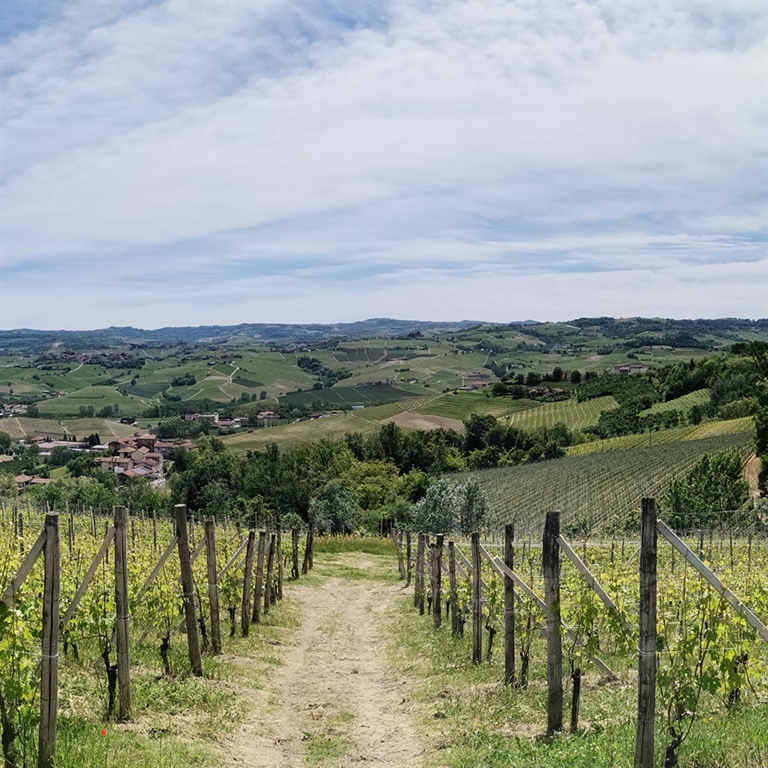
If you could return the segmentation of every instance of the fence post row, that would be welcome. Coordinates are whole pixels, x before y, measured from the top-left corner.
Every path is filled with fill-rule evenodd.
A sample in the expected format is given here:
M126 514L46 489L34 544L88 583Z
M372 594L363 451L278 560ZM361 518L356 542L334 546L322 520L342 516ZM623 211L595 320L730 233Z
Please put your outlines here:
M255 541L255 532L252 528L248 535L243 583L241 606L241 631L242 637L248 637L251 620L251 582L253 565Z
M654 729L656 686L656 609L657 587L657 536L655 500L651 498L642 498L640 573L639 640L637 717L634 768L653 768L654 754ZM700 535L700 546L703 539Z

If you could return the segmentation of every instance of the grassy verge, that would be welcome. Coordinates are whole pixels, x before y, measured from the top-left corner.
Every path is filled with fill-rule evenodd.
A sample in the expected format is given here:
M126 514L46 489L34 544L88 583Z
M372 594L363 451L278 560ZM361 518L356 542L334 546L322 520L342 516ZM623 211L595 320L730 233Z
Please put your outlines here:
M550 740L543 738L546 724L546 681L544 641L537 639L532 647L528 689L520 690L503 687L503 651L500 638L493 661L476 666L471 663L470 637L452 640L449 625L434 632L431 617L419 617L413 610L411 598L401 597L391 616L392 640L389 657L395 670L412 681L412 692L428 751L422 768L597 768L632 766L634 752L636 691L631 670L623 672L619 683L603 683L595 672L586 673L582 682L580 729L575 735L559 735ZM678 753L678 768L765 768L768 764L768 706L745 706L726 712L718 701L704 702L699 719ZM656 765L663 766L666 737L660 714L657 718ZM566 686L564 716L568 722L571 690Z

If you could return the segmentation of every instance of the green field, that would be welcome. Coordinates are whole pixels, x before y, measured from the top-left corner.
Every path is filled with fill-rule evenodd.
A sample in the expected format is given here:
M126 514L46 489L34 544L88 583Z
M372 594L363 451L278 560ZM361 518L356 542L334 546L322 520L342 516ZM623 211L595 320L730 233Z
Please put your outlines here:
M652 407L642 412L642 415L667 412L673 410L683 411L687 414L693 405L703 405L709 402L710 394L710 389L702 389L687 394L673 400L654 404Z
M517 400L510 397L488 397L480 391L459 391L447 393L431 401L426 407L419 409L420 413L454 419L465 420L472 414L485 415L492 415L498 418L510 416L524 410L542 407L540 403L525 398Z
M532 464L472 472L488 495L491 504L493 524L497 527L513 520L521 533L531 531L540 532L542 518L548 509L561 509L564 523L586 520L591 526L607 528L620 527L627 519L637 521L642 496L662 497L672 479L682 474L704 455L723 450L736 449L745 457L754 449L751 431L663 444L575 456ZM457 478L464 482L466 474Z
M357 405L373 405L384 404L413 397L413 393L388 385L363 387L338 386L328 389L303 391L299 393L291 394L281 398L281 403L292 405L308 405L312 406L326 404L332 408L340 406Z
M611 395L581 402L572 399L544 404L537 408L523 410L513 414L508 419L508 423L514 426L526 429L532 429L552 426L557 423L564 423L569 429L581 430L596 424L602 411L615 409L619 405Z
M63 396L43 401L39 404L39 411L41 415L55 417L77 417L81 406L93 405L96 412L105 406L119 406L119 415L138 415L149 405L144 399L129 395L121 395L114 387L102 386L91 386Z
M137 431L143 431L139 425L126 425L117 421L100 418L82 418L61 420L41 418L35 419L24 417L0 419L0 430L7 433L14 439L42 435L57 439L67 435L76 437L81 439L95 433L105 442L113 438L133 436Z
M746 433L754 434L754 423L751 416L739 419L708 422L702 424L685 426L650 432L600 440L569 447L567 451L567 455L583 455L593 453L607 452L637 447L649 447L684 441L696 440L704 438Z

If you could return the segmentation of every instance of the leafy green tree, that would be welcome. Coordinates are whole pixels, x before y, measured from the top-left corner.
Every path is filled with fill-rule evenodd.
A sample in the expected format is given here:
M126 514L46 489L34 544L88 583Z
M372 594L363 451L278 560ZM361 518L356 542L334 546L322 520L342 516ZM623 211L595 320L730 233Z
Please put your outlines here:
M720 452L702 457L685 476L672 482L661 506L666 520L671 526L682 530L703 527L745 525L753 521L755 514L749 505L750 498L748 482L742 478L743 462L739 452Z
M355 531L359 510L351 492L338 480L331 480L326 485L320 498L311 502L309 511L310 519L321 533L342 534L351 534Z
M11 445L11 438L9 434L3 431L0 431L0 453L8 453Z

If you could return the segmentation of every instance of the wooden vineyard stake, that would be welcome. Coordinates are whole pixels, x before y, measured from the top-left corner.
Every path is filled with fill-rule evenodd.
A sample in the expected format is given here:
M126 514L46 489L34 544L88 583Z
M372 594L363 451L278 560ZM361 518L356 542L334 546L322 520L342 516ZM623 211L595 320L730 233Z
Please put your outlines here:
M725 600L740 615L756 630L763 640L768 641L768 629L746 605L728 589L724 586L720 579L688 548L666 524L659 520L655 522L656 530L664 536L694 568Z
M560 561L558 540L560 524L560 513L556 511L547 512L543 538L542 563L545 590L547 650L547 735L562 731L563 717L562 648L560 604Z
M310 524L307 534L305 545L305 550L302 568L302 573L307 574L312 567L311 561L312 559L312 550L314 535L314 526Z
M640 577L638 688L636 735L634 762L635 768L654 768L654 729L656 694L656 668L657 664L656 649L657 579L657 527L655 502L654 498L642 498ZM700 547L703 547L703 534L700 532Z
M57 733L58 687L59 602L60 598L60 560L59 519L57 514L48 512L45 519L44 575L40 696L40 721L38 742L38 768L52 768L55 760Z
M291 529L292 557L292 561L291 578L295 580L299 579L300 574L299 557L299 530L295 527Z
M390 536L394 544L398 563L399 578L402 580L406 578L406 571L402 549L402 541L398 534L397 530L393 527L390 530Z
M262 592L264 581L264 574L266 547L266 531L260 531L259 535L255 583L253 612L251 617L252 623L257 623L261 620Z
M153 510L152 517L153 541L153 551L156 555L157 549L157 516L156 511Z
M263 614L266 616L269 612L270 605L273 603L273 576L276 536L271 533L267 561L267 570L264 588L264 607Z
M432 593L432 602L433 624L435 629L440 628L442 621L442 608L441 604L442 582L442 555L444 538L444 534L437 534L435 543L432 548L432 571L431 575Z
M276 547L277 571L277 585L276 596L277 600L282 600L283 596L283 584L284 566L282 548L282 531L279 525L277 530Z
M462 619L458 602L458 594L457 581L455 543L451 539L448 543L449 577L449 597L451 608L451 629L453 637L459 637L461 633L462 623Z
M186 505L175 505L176 536L180 563L183 596L183 603L187 636L188 649L193 675L202 676L203 672L194 596L194 588L193 575L191 566L186 516L187 509Z
M407 530L405 535L406 539L406 589L410 586L412 578L412 550L411 531Z
M2 599L5 603L12 599L19 590L32 569L40 554L44 551L47 533L43 530L24 559L15 576L2 595Z
M254 557L255 537L255 532L252 528L249 532L246 553L241 606L241 633L243 638L248 636L251 619L251 583Z
M420 615L424 615L425 605L425 597L424 592L425 590L424 577L425 537L424 533L418 533L415 575L414 605L419 611Z
M482 660L482 606L481 583L481 558L479 536L479 532L473 532L471 536L472 556L472 626L473 630L472 637L472 662L479 665Z
M509 578L504 578L504 616L505 660L505 685L515 685L515 595L514 583ZM505 525L504 540L504 563L512 572L514 568L514 524L509 523Z
M205 530L207 571L208 583L208 593L210 612L210 623L213 652L215 656L222 652L218 581L217 558L215 539L215 521L212 517L204 521Z
M119 720L126 720L131 717L131 697L129 639L129 615L127 565L127 537L128 509L123 506L115 506L114 511L114 544L116 633L117 655L117 669L119 700Z

